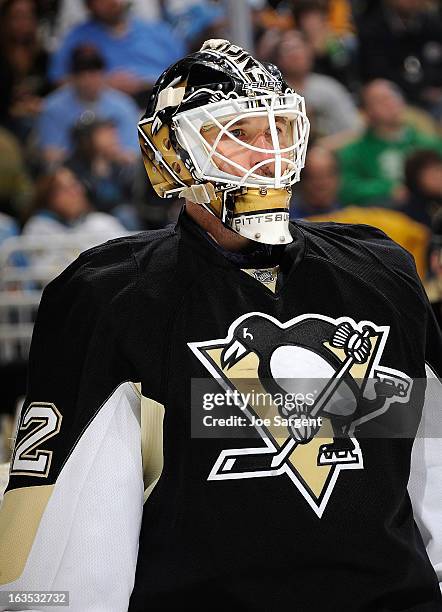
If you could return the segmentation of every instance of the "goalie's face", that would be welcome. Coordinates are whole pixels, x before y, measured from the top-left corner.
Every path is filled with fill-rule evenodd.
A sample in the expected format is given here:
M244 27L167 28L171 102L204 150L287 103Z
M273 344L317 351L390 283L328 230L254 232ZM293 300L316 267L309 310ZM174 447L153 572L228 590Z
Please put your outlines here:
M265 94L253 97L230 98L180 112L174 117L173 126L178 142L190 157L195 178L221 185L268 189L285 189L298 180L304 159L309 127L302 98L293 92L282 94Z
M212 147L216 143L214 151L214 162L221 171L238 176L243 176L243 169L248 171L254 169L257 175L274 178L275 174L274 136L267 117L252 117L236 120L238 121L226 120L222 122L224 130L213 124L204 125L200 131L206 142ZM289 147L292 127L287 117L275 117L275 129L280 148L285 148ZM286 161L282 161L281 166L282 175L286 171L288 165ZM244 147L242 143L249 144L252 148Z

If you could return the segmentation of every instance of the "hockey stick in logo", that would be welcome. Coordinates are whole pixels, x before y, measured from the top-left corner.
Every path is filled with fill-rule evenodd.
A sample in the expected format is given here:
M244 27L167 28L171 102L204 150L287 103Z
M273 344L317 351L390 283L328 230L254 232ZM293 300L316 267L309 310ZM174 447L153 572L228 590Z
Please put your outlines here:
M340 370L335 373L322 390L312 408L308 416L313 418L319 414L327 404L341 383L344 377L355 363L364 363L369 356L370 352L370 342L369 342L370 328L366 327L362 333L352 329L348 323L344 323L338 327L331 341L331 345L335 347L344 348L347 358ZM280 466L293 449L299 443L293 438L288 438L281 447L280 451L273 457L271 464L272 469Z
M361 364L366 362L370 354L371 345L369 339L371 332L375 330L365 325L361 333L346 322L337 326L330 343L334 347L344 349L347 358L340 369L335 373L322 390L308 416L313 417L319 414L328 403L348 372L355 363ZM258 449L244 449L240 451L223 451L212 470L212 478L217 474L230 472L239 474L240 468L236 460L244 469L255 472L271 470L278 470L299 442L292 437L288 437L277 453L271 452L268 448ZM269 457L272 458L269 466Z

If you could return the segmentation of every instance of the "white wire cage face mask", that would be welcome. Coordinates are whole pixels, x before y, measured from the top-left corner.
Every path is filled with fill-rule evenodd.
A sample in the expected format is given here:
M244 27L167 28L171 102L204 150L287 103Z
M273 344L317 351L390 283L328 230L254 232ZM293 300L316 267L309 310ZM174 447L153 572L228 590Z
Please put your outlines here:
M188 153L192 161L196 178L239 187L278 189L287 188L300 179L300 172L304 165L309 132L309 122L305 112L304 98L295 93L269 94L254 97L232 98L179 113L173 119L177 141Z

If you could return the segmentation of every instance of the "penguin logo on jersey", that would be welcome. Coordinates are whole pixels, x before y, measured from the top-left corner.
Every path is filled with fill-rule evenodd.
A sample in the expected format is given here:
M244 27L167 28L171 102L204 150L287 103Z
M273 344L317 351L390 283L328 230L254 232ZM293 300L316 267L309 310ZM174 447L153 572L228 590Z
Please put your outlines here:
M356 322L347 316L334 319L321 315L302 315L283 323L264 313L248 313L235 320L230 327L226 339L189 343L190 349L227 391L249 392L252 384L255 392L272 397L296 394L313 399L289 408L278 404L265 407L265 416L286 417L287 431L281 437L281 427L276 431L261 424L254 426L265 444L261 447L222 450L212 468L207 480L220 480L288 476L318 516L322 516L340 472L344 470L363 469L362 451L356 438L352 435L356 426L373 419L388 410L392 403L409 403L412 382L406 374L379 364L389 332L389 326L380 326L368 321ZM237 410L252 421L262 422L263 408L250 400L248 405ZM293 416L309 417L309 425L291 426Z

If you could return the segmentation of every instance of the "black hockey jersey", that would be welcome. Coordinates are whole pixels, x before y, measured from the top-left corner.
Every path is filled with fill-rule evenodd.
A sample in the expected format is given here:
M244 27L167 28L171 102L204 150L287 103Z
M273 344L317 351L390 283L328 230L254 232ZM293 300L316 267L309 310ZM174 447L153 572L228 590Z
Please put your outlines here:
M44 289L31 346L27 395L19 419L9 482L0 512L0 576L3 590L69 591L70 609L76 612L163 612L183 606L195 610L369 612L442 610L442 601L436 571L442 570L442 448L429 420L441 418L442 340L410 255L377 229L363 225L299 222L290 226L294 241L282 249L277 267L244 270L220 254L184 211L175 226L110 241L84 252ZM290 406L276 404L276 391L306 390L305 380L315 380L311 400ZM262 412L257 392L270 396L270 404ZM419 425L427 428L411 447ZM411 459L414 482L407 492ZM32 609L32 605L17 605L0 609ZM217 403L218 392L234 401ZM307 416L317 418L314 424L301 423ZM282 418L299 415L300 424Z

